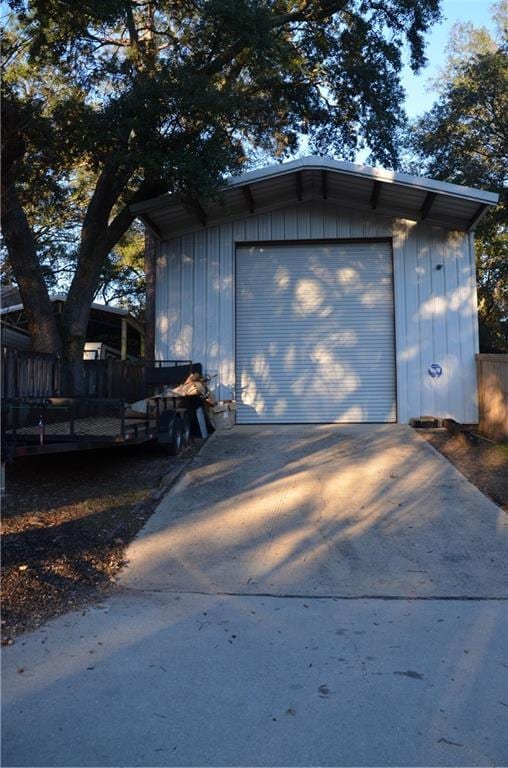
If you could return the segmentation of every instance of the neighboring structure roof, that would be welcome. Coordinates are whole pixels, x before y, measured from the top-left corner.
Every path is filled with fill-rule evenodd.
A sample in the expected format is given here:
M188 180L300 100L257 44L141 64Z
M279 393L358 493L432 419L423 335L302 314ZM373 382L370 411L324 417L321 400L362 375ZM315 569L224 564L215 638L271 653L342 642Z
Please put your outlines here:
M128 310L109 305L105 305L98 303L91 303L91 309L108 314L120 315L128 318L129 323L141 333L144 331L143 326L139 321L130 314ZM14 305L3 306L0 310L0 315L5 315L23 310L23 303L19 303ZM51 302L65 302L67 298L66 294L55 294L49 297Z
M375 211L388 216L413 220L424 220L450 229L473 230L489 208L497 203L498 195L494 193L383 169L379 169L321 157L311 156L289 162L263 168L230 178L213 202L187 201L182 195L168 194L132 206L132 210L159 238L168 239L183 232L235 218L284 206L297 201L324 199L344 207Z
M0 286L0 306L3 308L19 304L20 302L20 297L19 290L16 286L10 285Z
M27 351L31 349L31 339L30 335L27 331L7 325L2 323L0 327L0 337L1 345Z

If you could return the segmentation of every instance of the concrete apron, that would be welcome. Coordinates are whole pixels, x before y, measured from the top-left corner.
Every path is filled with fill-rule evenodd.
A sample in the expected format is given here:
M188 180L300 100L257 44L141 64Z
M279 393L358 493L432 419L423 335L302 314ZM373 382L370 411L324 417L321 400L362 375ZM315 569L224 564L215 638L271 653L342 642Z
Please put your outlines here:
M491 766L508 764L506 717L508 713L507 652L508 624L502 577L506 517L413 432L405 427L326 427L239 428L210 440L187 477L167 497L129 553L130 565L121 580L123 590L87 611L66 614L3 650L3 766Z
M4 652L2 766L258 766L507 766L508 760L506 718L508 706L506 679L508 622L501 601L355 600L207 596L148 593L113 598L82 615L70 614L25 637Z
M412 429L401 425L327 425L297 426L237 427L232 432L216 433L203 450L194 465L168 495L127 553L129 562L119 582L126 588L214 594L235 594L420 597L502 597L506 595L506 544L508 528L506 515L470 483Z

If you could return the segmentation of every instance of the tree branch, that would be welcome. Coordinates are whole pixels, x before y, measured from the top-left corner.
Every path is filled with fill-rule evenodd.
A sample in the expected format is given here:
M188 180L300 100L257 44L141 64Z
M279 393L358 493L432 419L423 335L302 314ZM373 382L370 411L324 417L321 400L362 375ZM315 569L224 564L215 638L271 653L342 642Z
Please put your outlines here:
M280 15L274 19L271 28L278 28L289 23L302 21L305 22L323 20L334 15L344 9L351 0L321 0L321 8L313 9L316 3L309 0L305 4L303 8Z
M332 16L344 9L351 0L321 0L320 7L314 9L316 3L311 0L307 0L303 7L297 10L278 15L272 21L269 26L270 29L277 29L285 26L293 22L313 22L323 20ZM241 37L235 42L229 48L206 65L202 70L203 73L209 75L215 74L221 71L223 67L232 62L235 57L244 49L246 43L245 38Z
M105 241L105 245L108 253L112 250L118 241L126 232L136 217L131 211L130 206L136 203L149 199L161 192L158 183L144 181L137 190L110 223L107 230Z

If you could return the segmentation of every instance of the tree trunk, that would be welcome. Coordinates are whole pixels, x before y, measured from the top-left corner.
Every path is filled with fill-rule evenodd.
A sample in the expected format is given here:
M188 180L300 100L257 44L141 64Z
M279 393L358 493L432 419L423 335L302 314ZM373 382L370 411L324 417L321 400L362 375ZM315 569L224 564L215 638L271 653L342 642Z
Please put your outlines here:
M119 171L117 164L113 160L105 163L98 179L83 222L77 266L67 297L63 313L62 331L63 351L67 389L69 394L76 396L85 395L85 382L83 356L91 305L100 280L101 271L109 252L134 219L125 205L120 214L109 224L110 214L129 178L130 174L127 170ZM120 217L123 227L114 226Z
M114 175L109 168L105 168L99 180L93 197L88 209L82 231L80 250L76 271L68 294L63 317L63 353L66 366L68 391L75 395L84 394L84 375L83 352L92 300L99 284L101 271L108 254L131 225L134 217L130 209L131 204L160 192L160 185L153 183L143 182L128 203L124 205L110 223L108 223L109 213L128 179L127 172L123 177Z
M155 356L155 321L156 317L155 308L156 271L155 248L155 238L149 230L145 227L145 238L144 259L146 286L145 327L145 360L153 360Z
M34 238L31 229L12 182L5 177L2 181L2 212L1 217L3 233L10 261L18 284L30 335L32 348L35 352L60 354L62 346L59 331L48 292L38 260Z
M99 282L101 270L109 251L100 243L93 249L82 248L80 254L77 267L67 298L63 312L62 332L63 350L67 394L75 396L85 396L85 377L83 357L91 306Z

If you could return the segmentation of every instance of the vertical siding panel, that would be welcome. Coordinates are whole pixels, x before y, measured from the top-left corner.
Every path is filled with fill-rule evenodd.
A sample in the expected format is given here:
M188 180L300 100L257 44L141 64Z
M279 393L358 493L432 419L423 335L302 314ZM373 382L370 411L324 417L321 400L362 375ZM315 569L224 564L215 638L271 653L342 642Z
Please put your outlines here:
M283 210L284 218L284 239L289 240L293 240L298 238L298 230L297 221L300 211L301 203L300 205L287 208Z
M421 336L419 307L418 225L413 222L405 221L405 237L403 245L405 305L401 310L405 314L406 335L405 346L399 350L399 356L404 359L406 370L407 412L406 422L411 418L417 418L423 415L423 409L421 393L421 386L424 374L422 370L420 352Z
M161 359L168 358L171 356L170 349L171 340L170 333L170 313L171 315L170 299L171 281L172 279L170 265L170 260L171 248L174 248L174 240L171 242L166 244L165 251L165 268L166 282L163 293L164 294L165 314L164 327L163 325L164 335L164 341L162 349Z
M233 291L231 301L231 311L233 319L232 327L233 329L233 387L236 388L236 250L237 246L246 240L245 228L245 219L234 221L233 228L233 238L234 238L232 259L233 257ZM234 400L236 396L235 388L232 396Z
M234 271L233 260L234 254L233 231L232 224L225 224L221 226L220 239L220 307L219 330L219 365L218 388L216 395L219 399L232 398L234 381Z
M443 370L442 376L432 380L434 395L434 415L449 416L448 403L448 392L452 382L450 375L450 369L447 363L447 318L445 294L444 267L444 253L447 234L442 228L434 227L432 231L430 274L430 285L433 298L432 302L433 322L433 358L432 362L440 364ZM438 269L439 264L442 268Z
M207 229L207 313L206 317L207 331L207 343L204 362L205 370L208 375L218 374L219 362L219 307L220 275L219 267L220 237L219 226L214 226Z
M470 261L471 277L472 305L471 310L473 345L475 355L479 353L479 330L478 307L477 279L474 232L469 232L467 246ZM478 376L478 369L476 365L476 361L473 361L469 371L468 387L469 395L469 402L465 404L465 411L464 422L469 423L479 423L479 417Z
M466 394L466 381L464 363L465 365L465 357L463 347L463 329L462 304L464 299L463 280L461 272L462 267L463 253L462 243L461 242L455 253L456 300L455 303L457 315L459 332L459 356L461 375L461 384L464 395L462 410L462 416L464 416L466 410L465 406Z
M478 329L476 291L476 279L474 259L474 249L471 245L471 239L464 237L459 253L458 266L459 293L460 297L461 350L464 392L465 396L463 421L474 423L478 421L477 386L476 368L474 355L478 350Z
M275 240L283 240L285 236L284 223L284 210L278 210L272 212L271 223L271 238Z
M364 218L364 237L377 237L377 230L378 232L377 223L377 219L375 214L365 213Z
M259 215L251 215L249 218L245 219L245 230L246 240L251 241L255 241L259 239Z
M393 225L392 220L384 216L376 216L376 237L391 237L392 235Z
M207 281L206 277L207 271L206 233L203 229L194 234L194 318L193 341L192 359L196 362L204 363L205 352L207 345L206 335L207 323Z
M271 234L272 230L271 221L271 212L259 214L258 221L258 236L259 240L270 240L272 236Z
M397 220L394 224L392 245L393 249L393 266L395 321L396 376L397 380L397 420L403 423L407 422L410 417L408 398L410 389L408 385L408 368L410 364L408 339L407 316L406 276L405 271L406 267L409 230L408 223L402 220Z
M194 328L193 317L194 295L194 282L193 278L194 266L194 234L192 233L182 237L181 262L181 324L179 336L177 342L177 355L181 360L192 359L193 351L193 338Z
M234 222L233 227L233 234L234 242L237 243L242 242L246 240L246 234L245 219L241 219Z
M156 304L155 355L155 359L161 359L166 355L165 351L168 341L167 317L168 313L167 298L168 279L167 260L167 252L168 246L167 242L156 242L156 295L155 300Z
M181 239L178 238L171 241L168 245L167 253L168 275L168 298L167 303L168 307L167 320L167 344L164 351L164 357L171 359L178 358L178 354L175 342L178 338L180 331L181 320L180 313L181 291L181 264L180 260L181 248Z
M311 204L309 209L310 217L310 239L323 239L324 235L324 203L316 202Z
M337 237L340 239L347 238L351 237L351 226L350 219L348 215L348 211L346 209L337 207L336 210L337 232Z
M323 207L323 234L325 238L331 238L329 239L337 238L337 219L336 206L329 204L325 204Z
M462 367L459 312L459 297L458 274L457 268L463 235L455 232L450 232L447 237L444 261L444 274L447 315L447 348L446 374L448 381L448 402L447 409L450 416L460 421L464 420L464 390L462 378Z
M311 217L310 210L310 204L307 202L302 204L298 207L297 218L297 239L310 239L310 221Z
M350 232L350 237L355 238L360 238L364 237L364 221L363 214L359 213L355 211L350 210L345 212L345 213L349 220Z
M431 228L421 223L417 228L417 263L418 285L418 302L416 308L416 313L419 317L420 338L419 342L422 397L422 415L435 415L434 386L434 381L427 373L429 365L434 362L433 337L433 304L431 292L430 274L431 264L431 241L432 237Z
M470 266L470 275L472 295L471 315L473 328L472 329L475 355L479 353L479 332L478 309L477 278L475 247L475 237L474 232L469 232L467 236L467 244L465 241L464 246L467 250ZM466 240L466 235L463 236Z

